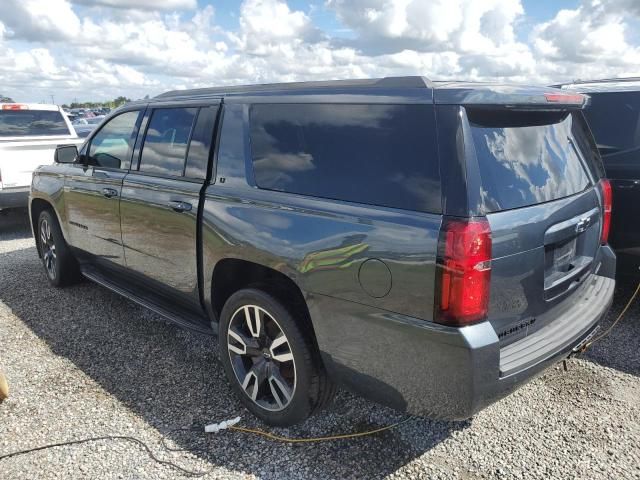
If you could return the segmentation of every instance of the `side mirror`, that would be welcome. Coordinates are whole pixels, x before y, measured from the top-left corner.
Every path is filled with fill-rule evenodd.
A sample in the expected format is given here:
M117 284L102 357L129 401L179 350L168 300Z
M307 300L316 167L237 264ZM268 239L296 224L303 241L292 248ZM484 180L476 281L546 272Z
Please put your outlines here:
M61 163L66 164L75 162L78 156L78 148L74 145L60 145L56 147L54 155L54 161L57 163Z

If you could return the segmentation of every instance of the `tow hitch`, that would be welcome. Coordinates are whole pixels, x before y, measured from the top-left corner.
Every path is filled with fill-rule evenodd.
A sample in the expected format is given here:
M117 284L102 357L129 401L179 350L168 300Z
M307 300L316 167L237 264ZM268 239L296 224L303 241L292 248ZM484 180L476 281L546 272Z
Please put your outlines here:
M580 353L584 353L590 344L591 340L595 337L597 333L600 329L600 325L597 325L579 344L574 347L570 353L567 358L570 358L575 355Z

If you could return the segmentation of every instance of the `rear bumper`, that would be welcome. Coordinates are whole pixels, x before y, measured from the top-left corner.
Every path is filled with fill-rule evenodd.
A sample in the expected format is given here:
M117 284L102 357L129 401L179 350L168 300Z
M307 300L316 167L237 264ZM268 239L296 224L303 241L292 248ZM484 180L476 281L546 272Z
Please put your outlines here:
M462 328L451 328L355 304L335 305L336 299L312 296L310 307L317 338L326 367L332 377L343 386L370 399L409 413L437 418L459 420L469 418L481 409L506 396L556 362L566 357L590 336L611 305L615 281L608 276L591 275L564 313L558 311L556 320L519 341L502 348L495 330L488 321Z
M29 195L30 187L25 187L0 189L0 209L17 208L27 207Z

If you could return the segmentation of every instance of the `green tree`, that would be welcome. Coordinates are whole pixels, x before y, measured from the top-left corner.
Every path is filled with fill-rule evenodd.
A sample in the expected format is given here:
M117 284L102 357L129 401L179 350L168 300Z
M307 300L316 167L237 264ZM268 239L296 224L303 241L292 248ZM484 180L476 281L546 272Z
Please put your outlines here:
M15 103L13 99L9 97L3 96L5 95L0 94L0 102L3 103Z
M63 107L72 109L77 108L101 108L103 107L116 108L127 103L132 100L124 96L120 96L115 99L103 102L95 102L91 101L85 102L73 102L69 104L64 104Z
M131 99L128 98L123 96L120 96L113 100L114 107L118 107L125 104L126 103L131 102Z

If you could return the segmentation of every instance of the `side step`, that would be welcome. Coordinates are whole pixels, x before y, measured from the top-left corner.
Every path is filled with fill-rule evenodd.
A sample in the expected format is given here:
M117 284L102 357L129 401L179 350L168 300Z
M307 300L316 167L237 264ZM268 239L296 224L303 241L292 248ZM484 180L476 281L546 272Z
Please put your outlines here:
M187 329L203 334L210 335L214 335L214 331L209 327L206 326L206 319L189 310L182 308L159 296L154 296L151 292L147 292L142 289L127 288L117 283L94 267L87 265L81 265L81 273L90 280L162 316L169 321Z

